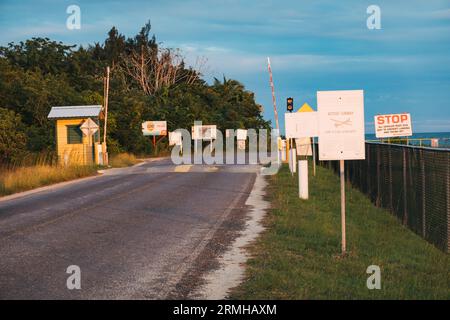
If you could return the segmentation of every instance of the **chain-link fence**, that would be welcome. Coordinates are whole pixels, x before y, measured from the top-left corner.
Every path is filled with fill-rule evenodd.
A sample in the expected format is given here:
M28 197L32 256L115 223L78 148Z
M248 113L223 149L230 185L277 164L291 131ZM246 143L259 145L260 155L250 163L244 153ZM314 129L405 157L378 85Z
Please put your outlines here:
M402 223L427 240L446 252L450 252L450 149L437 149L378 143L366 143L366 159L359 161L345 161L346 180L370 197L375 205L389 210L398 217ZM334 169L337 173L339 169L339 161L324 161L319 164Z

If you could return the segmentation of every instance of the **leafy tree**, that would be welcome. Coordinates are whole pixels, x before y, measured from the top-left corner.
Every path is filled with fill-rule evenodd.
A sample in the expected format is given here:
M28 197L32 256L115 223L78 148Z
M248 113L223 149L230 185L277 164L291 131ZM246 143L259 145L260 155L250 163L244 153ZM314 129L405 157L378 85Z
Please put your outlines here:
M200 120L207 124L217 124L220 130L231 128L269 128L270 123L264 120L261 115L262 107L256 103L252 92L247 91L241 82L225 78L221 81L217 79L210 85L200 78L199 71L185 65L180 50L162 47L151 33L151 25L148 21L137 35L127 39L113 26L103 44L98 42L86 47L68 45L45 38L33 38L17 44L11 43L4 47L0 47L0 97L3 107L0 120L5 128L11 128L12 123L19 124L3 139L13 146L14 154L1 152L1 160L17 157L18 152L50 150L55 149L54 123L46 118L52 106L65 105L103 104L103 82L105 66L111 66L110 95L108 121L108 146L110 153L126 151L136 153L150 152L150 142L148 137L143 137L141 131L141 122L148 120L166 120L170 131L179 128L190 128L195 120ZM141 80L141 76L145 76L145 84ZM134 67L134 73L130 71L130 67Z
M25 133L20 130L24 128L23 127L20 115L18 115L13 111L4 108L0 108L0 163L7 162L14 162L20 159L24 153L26 144L26 137Z

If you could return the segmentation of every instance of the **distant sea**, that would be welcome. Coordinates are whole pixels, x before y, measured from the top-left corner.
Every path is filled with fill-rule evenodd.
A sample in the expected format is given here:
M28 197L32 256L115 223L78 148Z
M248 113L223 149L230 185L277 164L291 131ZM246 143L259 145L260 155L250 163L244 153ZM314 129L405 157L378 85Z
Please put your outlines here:
M416 133L412 136L408 138L411 139L417 139L422 138L433 139L431 138L439 139L439 148L445 148L450 149L450 132L436 132L432 133ZM377 140L377 139L374 134L366 134L366 140ZM425 146L430 147L430 140L426 141L422 141L422 145ZM412 145L418 145L421 143L418 141L411 140L410 143Z

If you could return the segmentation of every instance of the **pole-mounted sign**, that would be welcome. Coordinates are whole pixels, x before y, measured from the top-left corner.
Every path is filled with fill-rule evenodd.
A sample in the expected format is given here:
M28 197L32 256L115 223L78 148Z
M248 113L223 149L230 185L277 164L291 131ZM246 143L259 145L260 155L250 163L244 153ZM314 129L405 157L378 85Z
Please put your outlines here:
M85 135L89 137L93 135L94 133L98 131L99 127L91 118L88 118L80 127L80 129Z
M341 245L342 253L346 253L346 222L345 199L345 160L361 160L365 159L365 141L364 118L364 90L350 90L348 91L321 91L317 92L317 100L319 124L319 160L340 160L341 202L341 230L342 236Z
M404 113L402 114L395 114L377 115L374 117L375 129L375 133L377 138L402 137L408 136L412 136L412 132L411 117L409 113Z

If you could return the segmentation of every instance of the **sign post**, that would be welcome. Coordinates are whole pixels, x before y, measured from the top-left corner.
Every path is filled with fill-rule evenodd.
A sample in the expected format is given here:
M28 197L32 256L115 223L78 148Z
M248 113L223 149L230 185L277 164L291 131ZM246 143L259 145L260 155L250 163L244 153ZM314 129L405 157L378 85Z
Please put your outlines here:
M312 149L313 167L313 176L316 176L316 157L314 140L314 136L311 137L312 143ZM296 112L314 112L313 108L307 103L304 103L300 109Z
M237 145L240 150L245 150L246 147L247 131L246 129L237 129L236 132L237 140L238 144Z
M318 91L317 96L319 120L319 160L340 160L340 166L341 212L341 246L342 254L346 254L346 217L345 194L345 160L361 160L365 159L365 141L364 118L364 94L363 90L351 90L347 91Z
M314 137L311 137L312 143L312 149L313 165L313 176L316 176L316 157L315 144Z
M339 160L340 164L340 176L341 198L341 251L344 255L346 252L346 214L345 193L345 165L344 160Z
M312 111L312 108L306 104L296 113L285 113L286 139L296 138L297 149L301 155L305 156L312 155L311 148L311 137L314 137L318 135L318 116L317 112ZM307 160L300 160L298 165L299 183L299 197L303 199L308 199L308 164Z
M88 154L89 156L89 163L90 161L94 162L96 157L92 155L92 135L96 132L98 131L99 127L91 118L89 118L80 126L80 130L88 137L88 143L89 149L86 153L86 158Z
M147 121L143 123L142 124L142 131L144 136L152 136L152 142L155 155L156 153L156 136L163 136L163 137L167 135L167 121Z
M80 126L80 130L87 136L89 140L88 143L90 147L92 145L92 141L91 138L94 133L98 131L99 127L91 118L89 118Z

